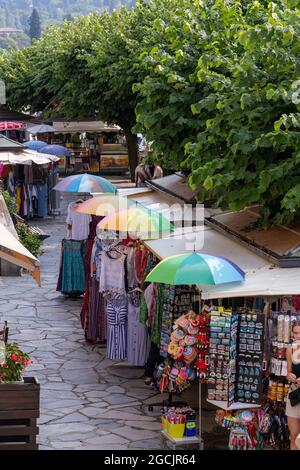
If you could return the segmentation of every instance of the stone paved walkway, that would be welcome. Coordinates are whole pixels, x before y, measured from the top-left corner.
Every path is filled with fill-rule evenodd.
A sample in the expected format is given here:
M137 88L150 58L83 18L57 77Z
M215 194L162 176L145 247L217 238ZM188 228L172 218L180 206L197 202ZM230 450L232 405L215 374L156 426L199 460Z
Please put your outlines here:
M23 276L19 278L0 278L0 324L7 319L9 323L9 341L16 341L22 349L30 354L33 362L27 371L26 375L37 377L41 385L41 416L39 420L40 432L39 441L41 449L105 449L163 449L164 444L160 436L159 408L155 406L156 414L150 413L146 404L150 402L161 400L154 390L144 385L142 368L129 367L126 362L117 363L105 358L105 347L88 345L85 341L80 322L80 312L82 300L72 300L61 295L56 289L61 240L65 235L65 214L33 223L52 236L45 240L41 257L42 288L38 287L30 276Z
M51 235L44 243L41 259L42 287L38 287L30 276L23 276L19 278L0 278L0 321L8 320L10 329L9 334L9 341L16 341L22 349L30 354L33 362L25 375L35 375L41 383L41 410L39 443L41 449L135 449L144 448L153 449L162 447L159 435L160 425L156 416L146 416L142 403L156 392L145 386L142 378L143 370L131 367L123 363L118 364L105 358L105 347L87 345L80 322L80 312L82 300L72 300L61 295L56 289L61 240L65 234L65 215L61 216L33 222Z

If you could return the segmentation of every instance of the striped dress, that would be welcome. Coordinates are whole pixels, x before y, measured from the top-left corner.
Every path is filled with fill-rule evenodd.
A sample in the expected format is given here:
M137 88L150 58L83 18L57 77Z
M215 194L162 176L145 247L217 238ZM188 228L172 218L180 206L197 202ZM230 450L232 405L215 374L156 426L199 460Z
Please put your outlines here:
M107 358L114 360L123 360L127 358L127 332L128 310L128 302L126 294L118 296L111 294L109 294L105 296L106 302L107 324Z

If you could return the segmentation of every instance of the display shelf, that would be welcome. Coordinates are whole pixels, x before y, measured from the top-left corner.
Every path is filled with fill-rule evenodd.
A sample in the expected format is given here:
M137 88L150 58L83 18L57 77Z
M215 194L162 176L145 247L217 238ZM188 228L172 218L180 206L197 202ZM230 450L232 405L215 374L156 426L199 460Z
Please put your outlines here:
M225 402L217 400L213 400L207 399L207 402L212 404L219 408L220 408L227 411L235 410L248 409L259 408L262 406L257 404L252 404L240 402L236 402L229 406Z
M192 437L174 438L164 431L161 431L161 432L163 436L174 444L179 444L177 445L184 444L188 444L197 443L199 444L201 440L199 436L199 435Z

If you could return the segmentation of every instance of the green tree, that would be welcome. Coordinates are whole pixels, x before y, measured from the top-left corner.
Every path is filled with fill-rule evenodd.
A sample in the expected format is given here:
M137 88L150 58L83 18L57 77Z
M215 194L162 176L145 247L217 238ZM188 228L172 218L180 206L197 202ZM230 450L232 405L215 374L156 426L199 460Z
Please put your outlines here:
M194 189L203 186L198 195L199 201L214 198L218 207L234 210L239 210L255 203L261 205L262 224L279 223L289 223L299 216L300 208L299 112L300 108L299 40L300 28L298 2L291 0L268 3L263 1L245 2L219 0L191 3L187 11L180 7L180 0L173 0L168 23L159 18L154 25L158 32L157 46L153 49L145 48L145 57L149 65L147 78L135 87L141 99L137 106L138 129L153 141L153 152L164 162L176 169L180 168L191 174L190 183ZM181 19L183 27L178 28Z
M192 185L203 184L203 189L199 195L201 201L208 195L215 198L217 207L239 210L255 203L261 205L262 224L279 223L290 223L300 216L300 155L299 151L300 137L300 86L299 59L300 45L300 11L296 7L299 2L286 0L270 3L256 1L245 5L226 32L226 36L217 36L209 42L197 65L196 76L204 91L203 98L192 106L192 110L199 123L198 135L186 147L187 158L186 165L193 171L190 180ZM228 7L228 2L218 2L223 11Z
M33 9L32 13L29 19L29 36L31 39L32 40L36 39L40 39L41 35L41 23L39 14L37 10L35 9Z
M48 29L41 40L33 43L31 47L8 55L4 58L0 73L7 82L7 91L9 103L14 107L28 109L32 112L37 111L54 114L51 105L54 101L59 104L54 111L69 118L84 118L95 117L106 121L111 124L118 124L123 128L127 139L132 179L138 162L137 147L137 137L132 128L136 122L135 111L137 95L133 90L133 84L140 80L141 71L139 58L140 44L151 30L151 26L157 13L154 9L144 8L142 4L136 9L123 8L110 14L92 15L75 19L72 24L66 23Z

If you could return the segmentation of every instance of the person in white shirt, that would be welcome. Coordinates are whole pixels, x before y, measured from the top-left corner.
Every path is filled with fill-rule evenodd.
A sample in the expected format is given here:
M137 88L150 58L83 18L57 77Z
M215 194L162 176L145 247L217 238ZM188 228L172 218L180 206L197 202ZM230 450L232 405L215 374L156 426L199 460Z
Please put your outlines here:
M68 213L66 221L68 234L67 235L67 239L70 239L78 241L86 240L88 238L89 234L90 227L90 223L92 219L91 215L87 214L79 213L73 210L77 206L82 202L82 200L74 202L71 202L68 207Z

